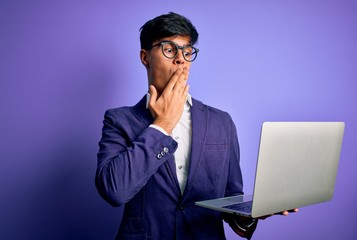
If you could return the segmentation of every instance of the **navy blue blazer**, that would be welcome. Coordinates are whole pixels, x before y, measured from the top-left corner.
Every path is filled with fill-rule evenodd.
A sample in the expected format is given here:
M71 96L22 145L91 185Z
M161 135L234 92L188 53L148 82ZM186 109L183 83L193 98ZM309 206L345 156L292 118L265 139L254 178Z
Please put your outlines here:
M182 196L177 178L173 154L177 148L177 143L172 137L168 136L153 128L147 127L154 121L146 107L146 95L135 106L112 109L106 111L98 155L98 164L96 176L96 186L102 197L113 206L120 206L125 205L122 221L118 233L117 239L225 239L222 216L219 212L195 206L196 201L234 195L243 193L242 178L239 161L239 149L236 128L229 114L204 104L194 98L191 110L192 126L192 143L190 163L187 184Z

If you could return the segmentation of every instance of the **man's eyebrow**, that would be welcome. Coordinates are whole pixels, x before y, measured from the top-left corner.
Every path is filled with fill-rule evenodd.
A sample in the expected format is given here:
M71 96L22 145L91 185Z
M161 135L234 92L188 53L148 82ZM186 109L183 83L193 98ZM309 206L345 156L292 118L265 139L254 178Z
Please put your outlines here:
M189 41L189 43L184 45L180 45L173 41L169 40L163 40L158 43L160 43L164 42L173 43L178 46L180 47L193 46L191 41L190 43Z

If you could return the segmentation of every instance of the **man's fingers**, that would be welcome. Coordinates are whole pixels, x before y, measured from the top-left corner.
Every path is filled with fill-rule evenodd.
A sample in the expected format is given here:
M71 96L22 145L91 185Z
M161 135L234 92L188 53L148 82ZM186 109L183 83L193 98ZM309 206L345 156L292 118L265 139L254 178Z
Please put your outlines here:
M180 68L178 69L177 69L169 81L164 91L172 91L176 85L183 71L183 70L184 69Z
M152 85L150 85L149 88L150 97L149 102L149 109L151 114L153 118L156 118L156 114L154 109L153 107L155 106L157 98L157 92L156 88Z
M157 98L157 92L156 88L152 85L150 85L149 88L150 97L149 104L152 105L156 102Z
M180 93L182 91L183 91L187 83L189 73L187 68L178 68L172 76L167 85L164 91L168 92L177 91Z
M296 209L287 210L282 212L281 214L285 216L289 215L289 213L299 212L298 211L300 210L296 208Z
M189 89L189 85L186 85L183 92L183 95L187 96Z
M184 80L188 80L189 76L189 72L190 73L188 69L186 72L186 79Z
M186 89L187 84L188 74L187 70L183 70L183 71L176 82L174 86L173 91L175 91L180 95L184 94L184 93Z
M279 215L288 216L290 212L291 213L294 213L299 211L300 210L296 208L296 209L287 210L285 211L270 215L263 216L258 218L258 219L263 220L270 217L274 215Z

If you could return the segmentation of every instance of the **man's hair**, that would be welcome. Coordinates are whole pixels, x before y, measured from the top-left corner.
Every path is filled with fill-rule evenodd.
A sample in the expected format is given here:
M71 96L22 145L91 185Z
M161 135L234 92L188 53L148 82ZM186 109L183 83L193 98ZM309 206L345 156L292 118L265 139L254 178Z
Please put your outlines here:
M172 12L167 13L169 14L164 14L157 17L145 23L140 29L141 33L140 34L140 39L141 49L150 49L153 43L158 40L166 37L177 36L188 36L192 45L196 44L198 37L198 33L196 29L193 25L190 20L183 16Z

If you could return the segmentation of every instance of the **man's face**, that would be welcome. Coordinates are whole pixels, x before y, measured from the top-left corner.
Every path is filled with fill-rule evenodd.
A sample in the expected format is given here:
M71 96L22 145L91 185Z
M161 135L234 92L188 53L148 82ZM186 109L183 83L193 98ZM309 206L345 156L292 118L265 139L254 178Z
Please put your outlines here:
M146 68L148 73L148 81L149 85L153 85L156 89L160 95L165 88L170 79L176 70L181 67L188 73L190 68L191 62L187 62L183 57L181 50L178 50L178 53L176 57L172 59L167 58L163 55L161 45L155 47L150 50L141 50L141 54L140 52L142 62ZM171 37L167 37L153 43L153 45L163 41L171 41L180 46L184 46L190 44L190 38L186 36L173 36Z

